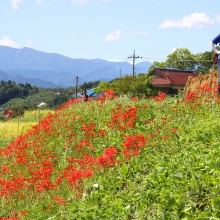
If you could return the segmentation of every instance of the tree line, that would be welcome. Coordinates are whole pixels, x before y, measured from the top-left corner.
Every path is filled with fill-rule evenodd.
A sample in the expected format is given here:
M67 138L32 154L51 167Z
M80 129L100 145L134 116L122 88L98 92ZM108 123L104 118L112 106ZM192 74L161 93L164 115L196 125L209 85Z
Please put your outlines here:
M149 69L149 71L153 70L155 68L160 68L173 69L184 70L195 71L195 73L200 73L204 74L208 73L208 72L210 68L214 69L218 69L217 68L216 64L213 63L214 52L212 51L206 51L202 53L193 54L186 48L177 48L174 52L168 55L166 61L162 62L156 62L158 61L153 62L153 63Z
M147 74L155 68L172 69L182 70L193 71L198 74L199 73L205 74L208 73L210 69L217 69L217 65L213 63L214 51L207 51L203 53L193 54L186 48L177 48L173 53L169 54L164 62L156 62L158 61L153 62L148 71L148 73L143 73L133 76L128 75L124 77L115 79L109 82L101 82L95 90L98 93L103 93L105 90L110 89L114 90L117 94L121 95L125 94L129 94L132 96L144 96L155 95L156 90L150 82L153 78Z
M30 86L32 85L28 83L24 84L21 83L17 84L14 82L10 80L8 81L7 82L2 80L0 83L0 105L5 103L9 101L10 99L17 98L17 97L24 98L31 94L37 93L38 92L38 88L34 86Z
M10 109L14 111L14 116L23 114L24 110L32 110L37 109L39 104L42 102L46 103L45 107L51 109L55 109L62 105L65 102L69 100L71 95L75 93L75 87L64 88L60 87L54 88L42 88L34 86L28 83L24 84L11 81L12 80L6 81L1 80L0 85L0 110ZM79 86L78 91L82 91L85 89L96 87L101 81L95 81L93 82L85 82Z

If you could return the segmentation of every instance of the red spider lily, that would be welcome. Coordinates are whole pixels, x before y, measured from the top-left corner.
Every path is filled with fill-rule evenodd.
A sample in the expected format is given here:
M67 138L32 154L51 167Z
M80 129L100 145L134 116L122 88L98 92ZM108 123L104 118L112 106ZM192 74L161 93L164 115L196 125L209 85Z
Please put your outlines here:
M15 217L3 218L5 217L1 218L0 219L1 220L20 220L20 218Z
M10 171L7 165L3 165L0 169L2 173L9 173Z
M123 151L122 149L122 154L125 158L126 160L130 160L131 157L135 155L138 156L136 155L140 155L141 152L138 150L128 150L124 149Z
M179 130L175 128L174 128L170 130L171 133L175 133L179 132Z
M54 201L59 205L66 205L67 203L63 198L55 196L54 198L53 196L53 201Z
M133 97L129 100L134 101L138 101L138 97Z
M103 155L98 157L96 160L97 164L101 165L100 166L100 168L107 167L111 167L117 163L116 158L115 160L116 155L117 157L118 151L115 147L110 147L106 149L105 150Z
M112 98L116 93L112 90L106 90L105 92L105 96L108 98Z
M147 141L143 135L139 134L138 135L128 136L126 138L125 143L124 141L123 146L125 149L134 148L143 148L145 145Z
M93 151L96 149L92 147L90 140L88 140L82 139L77 145L75 148L75 150L82 152L84 149L91 149L89 150Z
M104 137L107 131L103 129L99 129L98 132L99 136Z
M84 178L87 178L92 176L93 174L93 168L89 169L86 170L88 171L79 170L74 166L71 165L69 166L62 171L64 179L65 179L71 184L75 184L80 180Z
M155 137L154 136L153 134L149 134L148 137L149 138L151 139Z
M112 117L112 121L113 122L109 123L109 127L112 128L118 127L120 131L122 131L128 128L134 128L135 123L137 119L137 115L139 108L140 107L135 107L127 106L127 109L119 108L121 107L112 110L113 114Z
M196 94L193 92L191 92L187 94L186 101L193 100L197 98L198 98Z
M160 102L164 101L166 97L166 93L162 92L158 95L160 96L156 96L155 95L154 100Z
M97 136L96 132L95 134L96 124L92 121L88 124L83 124L82 127L82 131L84 131L86 136L93 137Z
M168 140L169 138L169 136L164 136L163 135L162 140Z
M58 189L64 186L70 189L78 190L80 195L83 185L83 179L88 178L98 171L115 165L121 162L117 159L122 155L126 160L141 153L141 148L145 147L147 141L143 135L139 134L125 137L122 149L111 146L107 148L101 154L99 151L99 156L94 156L93 140L98 137L104 137L107 131L103 129L98 129L96 125L93 121L85 123L84 119L76 116L75 114L71 115L62 113L63 110L73 103L68 102L59 109L58 109L55 114L51 114L25 134L12 143L5 149L0 149L0 157L4 157L14 162L9 167L5 164L1 164L0 173L0 196L9 196L17 198L26 196L27 197L33 192L35 195L43 192L50 194L53 189ZM105 124L111 125L110 128L116 128L121 132L120 137L123 137L126 129L135 128L135 124L138 118L138 112L140 107L127 106L123 108L122 104L118 104L116 109L113 109L111 117L112 121L105 120ZM84 137L81 140L77 135L78 130L74 135L75 129L78 125L82 129ZM65 158L62 166L59 160L59 153L63 154L63 152L67 153L69 158ZM61 205L67 204L60 198L55 196L54 201ZM114 95L113 91L108 93L110 96ZM22 170L20 175L16 170ZM101 103L99 107L104 107ZM49 138L49 144L46 142ZM144 108L148 108L147 104ZM155 124L155 121L150 122ZM153 138L153 134L152 136L148 138ZM93 156L89 155L91 152Z
M27 216L28 215L28 211L20 211L20 215L23 216Z

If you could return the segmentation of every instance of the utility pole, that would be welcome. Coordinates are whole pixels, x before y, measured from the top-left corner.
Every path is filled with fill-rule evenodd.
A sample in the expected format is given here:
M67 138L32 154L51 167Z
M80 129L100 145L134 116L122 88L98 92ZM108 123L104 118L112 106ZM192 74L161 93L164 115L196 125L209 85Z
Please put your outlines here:
M139 56L135 56L135 49L134 52L133 56L130 56L127 58L131 59L129 58L133 58L133 69L132 67L133 71L132 69L133 74L132 72L133 76L134 79L135 74L135 59L139 58L143 58Z
M76 82L75 95L76 100L77 98L77 93L78 81L78 76L76 76Z

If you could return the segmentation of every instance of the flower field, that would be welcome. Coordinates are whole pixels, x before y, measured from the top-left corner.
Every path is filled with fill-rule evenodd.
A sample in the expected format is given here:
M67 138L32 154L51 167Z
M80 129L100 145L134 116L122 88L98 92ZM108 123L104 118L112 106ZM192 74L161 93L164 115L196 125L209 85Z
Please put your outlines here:
M55 111L50 113L41 120L0 150L0 220L41 219L113 219L131 220L154 219L220 219L220 107L218 98L196 99L191 93L188 99L184 100L178 98L165 97L165 93L148 99L143 99L124 97L115 97L113 92L100 100L77 103L71 100Z

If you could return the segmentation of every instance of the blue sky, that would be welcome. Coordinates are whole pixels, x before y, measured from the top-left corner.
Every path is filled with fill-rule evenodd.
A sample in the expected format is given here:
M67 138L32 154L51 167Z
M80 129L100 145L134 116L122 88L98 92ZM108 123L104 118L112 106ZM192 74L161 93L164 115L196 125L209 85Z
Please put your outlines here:
M0 45L8 46L16 48L30 47L36 50L51 53L57 53L72 58L94 59L98 58L106 60L129 61L128 56L132 56L135 49L135 56L142 56L136 62L148 61L150 62L157 61L161 62L177 48L188 48L193 54L211 51L209 43L216 35L220 33L220 4L219 0L1 0L0 11Z

